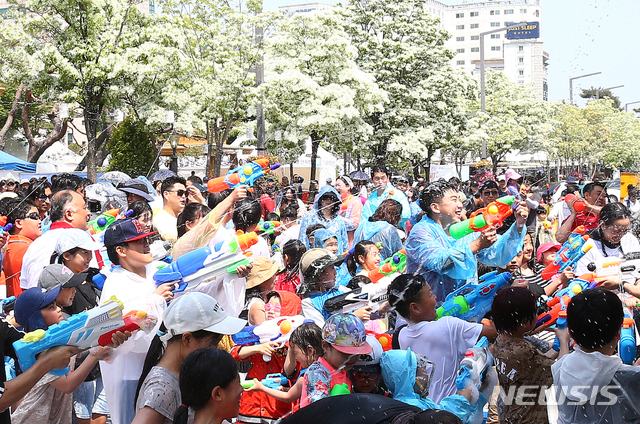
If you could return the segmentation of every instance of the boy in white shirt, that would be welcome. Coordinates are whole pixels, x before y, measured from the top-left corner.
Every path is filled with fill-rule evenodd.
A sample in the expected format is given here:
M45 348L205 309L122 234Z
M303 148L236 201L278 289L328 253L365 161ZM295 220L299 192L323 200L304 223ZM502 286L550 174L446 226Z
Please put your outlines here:
M390 285L388 289L390 305L409 323L406 327L400 327L396 332L400 348L404 350L410 348L414 352L425 356L435 364L435 370L430 388L429 398L438 403L446 397L456 393L455 381L461 360L465 357L465 352L475 344L481 336L487 336L491 340L496 339L497 333L493 325L489 326L477 323L470 323L457 318L446 316L436 321L437 315L435 306L437 300L429 285L421 275L404 274L397 277Z

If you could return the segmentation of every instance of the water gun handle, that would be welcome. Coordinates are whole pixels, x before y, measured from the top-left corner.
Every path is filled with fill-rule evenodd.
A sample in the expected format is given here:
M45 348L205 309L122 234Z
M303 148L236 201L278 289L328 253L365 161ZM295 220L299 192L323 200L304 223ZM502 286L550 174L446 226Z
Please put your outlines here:
M141 328L131 317L125 317L124 319L125 325L117 329L111 331L100 336L97 343L101 346L106 346L111 344L112 338L115 333L119 331L124 332L126 331L133 332Z

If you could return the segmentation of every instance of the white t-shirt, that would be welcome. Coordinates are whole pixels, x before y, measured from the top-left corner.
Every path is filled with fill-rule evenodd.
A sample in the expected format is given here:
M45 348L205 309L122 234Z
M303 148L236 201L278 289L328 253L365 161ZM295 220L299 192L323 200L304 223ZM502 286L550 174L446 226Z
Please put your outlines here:
M608 258L621 258L626 254L636 252L640 252L640 243L636 237L631 233L627 233L620 239L620 247L613 249L604 246L604 252L606 252L606 257L603 251L603 246L601 241L592 240L594 247L587 251L577 264L574 273L578 276L590 272L588 269L588 264L593 263L598 267Z
M568 206L566 202L562 201L555 204L552 208L549 214L548 218L551 222L554 218L558 218L558 229L562 225L565 220L571 215L571 211Z
M49 230L45 233L33 241L28 248L23 258L20 279L20 287L25 290L29 288L36 287L38 280L43 268L50 264L50 258L54 251L58 239L62 234L65 229L57 229Z
M456 393L455 381L460 363L468 349L474 346L482 333L483 324L471 323L452 317L446 316L436 321L425 321L415 324L411 323L400 331L398 340L401 349L405 350L410 347L413 352L426 356L426 358L435 364L435 371L430 385L429 398L436 403L440 403L442 399Z
M260 256L270 258L271 254L269 245L264 237L258 235L258 242L249 248L249 250L253 256Z
M276 241L279 245L282 250L285 243L290 240L297 240L299 236L300 229L300 225L296 224L283 231L279 236L276 237Z
M158 212L153 218L153 224L154 228L158 231L163 240L175 242L178 238L177 225L177 217L175 217L170 214L163 209Z

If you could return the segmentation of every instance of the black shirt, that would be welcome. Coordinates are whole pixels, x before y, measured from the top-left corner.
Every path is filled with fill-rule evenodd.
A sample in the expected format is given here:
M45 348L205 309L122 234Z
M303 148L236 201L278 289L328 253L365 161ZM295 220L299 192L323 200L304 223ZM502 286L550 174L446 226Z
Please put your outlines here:
M24 333L20 332L5 320L4 318L0 317L0 357L3 358L9 356L17 361L17 357L13 348L13 343L21 339L24 335ZM0 424L11 424L10 414L10 410L9 408L0 414ZM0 369L0 382L1 390L0 397L4 392L4 384L6 381L6 375L5 368L3 365Z

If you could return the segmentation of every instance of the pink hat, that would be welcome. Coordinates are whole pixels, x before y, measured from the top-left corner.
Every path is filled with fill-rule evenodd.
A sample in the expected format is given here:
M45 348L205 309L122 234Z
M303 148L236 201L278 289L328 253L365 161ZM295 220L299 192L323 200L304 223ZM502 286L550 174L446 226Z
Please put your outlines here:
M516 171L512 169L508 169L505 173L505 178L507 182L512 179L515 180L517 180L521 178L521 175L516 172Z
M544 243L540 245L539 246L537 252L537 260L540 264L542 258L542 254L552 249L556 249L558 251L563 247L559 244L555 243Z

